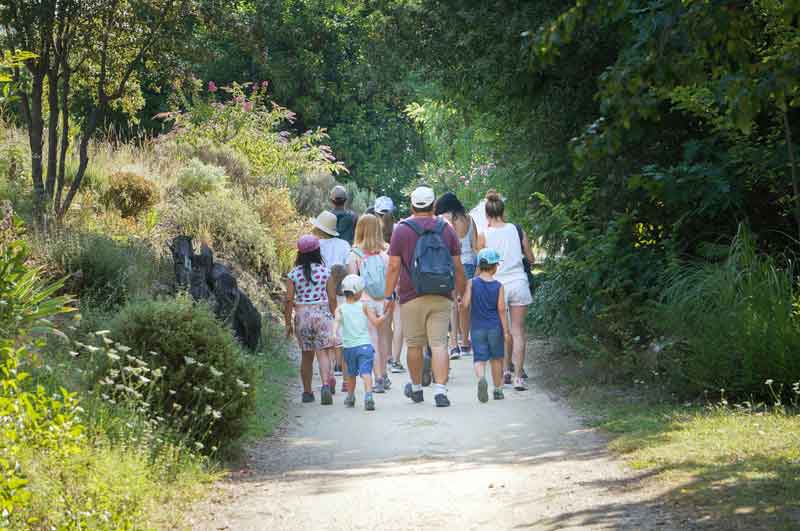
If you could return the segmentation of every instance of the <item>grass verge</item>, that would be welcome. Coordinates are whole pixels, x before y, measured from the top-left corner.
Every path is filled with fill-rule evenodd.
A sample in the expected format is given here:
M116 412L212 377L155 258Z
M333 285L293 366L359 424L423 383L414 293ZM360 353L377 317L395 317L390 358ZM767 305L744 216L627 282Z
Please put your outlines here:
M286 411L287 400L286 391L290 378L295 375L296 370L288 355L288 343L281 340L278 347L268 354L264 355L254 356L249 360L255 375L257 383L254 387L256 402L254 414L249 419L246 433L243 439L245 443L269 436L274 432L283 419Z
M546 342L537 342L531 350L536 359L530 364L537 367L537 377L545 387L567 398L571 405L585 416L590 425L604 430L611 438L609 448L624 459L630 467L654 478L663 488L656 503L668 504L675 514L684 516L689 523L717 529L800 529L800 415L784 411L752 407L731 407L724 403L678 404L641 384L628 387L598 383L590 368L575 357L559 352Z

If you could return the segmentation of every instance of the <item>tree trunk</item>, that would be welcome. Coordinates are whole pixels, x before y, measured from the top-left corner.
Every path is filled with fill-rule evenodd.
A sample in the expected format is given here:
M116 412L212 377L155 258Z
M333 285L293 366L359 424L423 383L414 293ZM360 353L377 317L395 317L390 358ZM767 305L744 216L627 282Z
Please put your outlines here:
M43 95L44 69L36 69L32 74L32 85L30 97L24 99L28 107L26 115L30 117L28 128L29 143L31 151L31 176L34 189L37 216L41 222L45 211L45 189L43 179L43 166L42 162L43 146Z
M87 120L81 136L79 148L79 166L77 171L73 178L70 188L57 215L59 219L63 219L64 216L68 211L80 187L88 165L88 146L91 139L104 112L104 103L99 103L93 109Z
M65 183L65 175L66 159L70 142L69 133L69 124L68 101L70 89L70 72L68 62L66 56L64 56L62 67L62 74L63 78L62 83L61 97L62 121L62 127L60 151L54 206L59 218L61 218L63 187Z
M54 62L51 68L47 71L48 89L48 102L49 106L48 127L47 173L45 185L45 196L48 210L56 208L53 202L54 192L58 168L57 162L59 137L58 133L59 109L58 74L59 64Z

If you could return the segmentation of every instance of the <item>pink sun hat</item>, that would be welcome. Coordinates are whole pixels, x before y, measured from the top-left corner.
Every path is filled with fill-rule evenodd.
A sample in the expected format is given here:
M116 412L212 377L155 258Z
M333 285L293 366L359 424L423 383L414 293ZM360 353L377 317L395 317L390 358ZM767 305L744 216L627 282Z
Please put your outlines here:
M312 252L316 250L320 249L320 244L319 240L316 236L309 234L301 236L298 240L297 245L299 253L305 253Z

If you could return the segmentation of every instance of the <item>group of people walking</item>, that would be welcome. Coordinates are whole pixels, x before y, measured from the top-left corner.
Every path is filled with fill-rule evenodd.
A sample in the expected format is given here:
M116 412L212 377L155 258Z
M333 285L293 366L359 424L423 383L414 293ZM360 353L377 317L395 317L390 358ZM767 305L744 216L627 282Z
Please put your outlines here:
M485 202L486 227L479 227L452 191L437 198L432 189L421 185L410 194L411 217L395 221L395 205L390 197L379 197L370 211L359 217L346 209L347 191L339 185L331 191L332 208L313 219L313 232L298 238L296 266L288 273L285 319L288 336L295 335L302 353L301 372L304 404L316 401L312 385L315 358L321 379L320 404L332 405L337 383L336 376L343 375L341 391L346 394L345 407L355 407L357 379L363 380L365 410L375 410L375 395L391 390L391 375L406 372L401 360L404 344L410 380L404 387L404 394L415 403L423 402L423 384L432 383L435 406L449 407L447 387L451 359L472 354L477 382L477 399L484 403L490 398L486 369L489 365L494 400L503 399L505 384L519 391L527 390L525 370L525 316L532 299L528 278L533 257L527 237L518 226L505 222L505 202L497 192L488 192Z

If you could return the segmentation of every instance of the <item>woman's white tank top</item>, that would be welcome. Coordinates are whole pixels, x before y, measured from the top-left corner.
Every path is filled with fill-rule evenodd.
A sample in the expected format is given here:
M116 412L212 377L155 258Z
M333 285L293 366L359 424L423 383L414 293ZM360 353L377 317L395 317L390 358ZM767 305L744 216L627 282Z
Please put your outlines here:
M507 223L501 227L487 227L484 234L485 238L486 247L494 249L500 254L502 260L494 279L500 281L504 285L514 281L521 280L527 281L527 276L523 264L523 257L520 239L516 228L513 224Z

